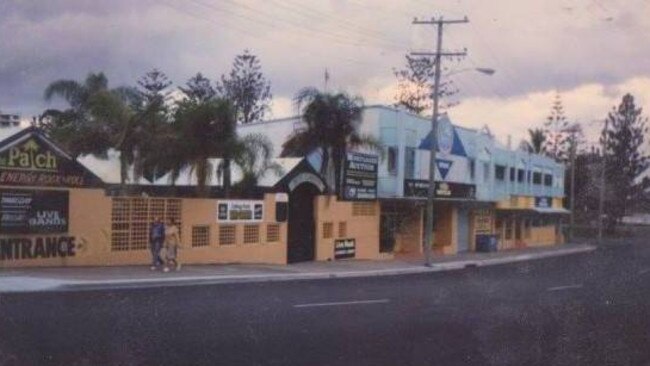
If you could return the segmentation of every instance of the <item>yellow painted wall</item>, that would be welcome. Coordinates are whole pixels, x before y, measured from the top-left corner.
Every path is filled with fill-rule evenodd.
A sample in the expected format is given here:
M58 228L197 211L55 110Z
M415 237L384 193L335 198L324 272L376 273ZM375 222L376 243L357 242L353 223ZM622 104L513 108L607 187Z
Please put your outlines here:
M402 255L422 255L422 240L424 231L423 224L423 213L424 211L422 207L415 207L407 211L404 212L404 220L401 225L400 230L395 236L395 253Z
M458 210L456 206L444 203L444 204L436 204L436 226L434 246L434 253L442 255L457 254L458 214Z
M354 202L340 201L334 196L315 196L315 203L316 241L316 260L321 261L334 260L334 239L354 238L356 242L356 259L382 259L387 257L379 253L379 233L380 205L378 201L370 202L363 202L357 203L363 205L371 205L373 209L374 215L370 216L366 215L360 216L353 215L353 208ZM323 238L323 223L333 223L333 238ZM339 237L339 222L346 222L346 237Z
M112 198L105 195L104 189L69 189L69 234L17 235L0 235L1 238L71 236L75 236L77 246L76 255L72 257L42 258L10 260L0 260L0 267L57 266L99 266L122 265L145 265L151 262L150 249L115 251L111 250L111 222ZM272 243L266 243L266 224L275 223L275 194L267 194L264 199L265 203L264 222L260 224L260 244L243 244L243 224L237 224L237 244L225 246L218 244L218 229L219 225L216 221L217 199L182 199L181 230L181 239L183 246L179 253L179 261L186 263L264 263L285 264L287 252L287 223L280 223L280 241ZM210 244L204 247L191 247L192 225L210 225ZM19 189L44 189L42 188L15 187Z

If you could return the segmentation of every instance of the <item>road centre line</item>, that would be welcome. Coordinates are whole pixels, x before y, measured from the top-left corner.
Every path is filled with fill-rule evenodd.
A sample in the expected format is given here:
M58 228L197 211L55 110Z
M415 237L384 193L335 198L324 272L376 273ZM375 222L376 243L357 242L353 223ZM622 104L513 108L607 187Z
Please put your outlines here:
M650 272L650 268L644 268L646 269L639 270L638 273L640 275Z
M298 304L292 306L295 308L319 307L334 306L358 305L363 305L376 304L387 303L391 301L388 299L373 299L371 300L359 300L355 301L335 302L320 303L316 303Z
M573 285L569 285L559 286L547 288L547 291L558 291L572 289L578 289L583 287L583 284L571 284Z

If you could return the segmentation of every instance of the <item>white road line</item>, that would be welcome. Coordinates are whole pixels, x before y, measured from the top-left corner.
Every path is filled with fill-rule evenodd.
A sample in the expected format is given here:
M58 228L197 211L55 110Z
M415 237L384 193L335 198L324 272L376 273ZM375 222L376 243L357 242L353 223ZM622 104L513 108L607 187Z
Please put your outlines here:
M578 289L583 287L583 284L572 284L574 285L569 285L553 287L547 288L547 291L558 291L572 289Z
M647 268L643 269L639 271L638 272L639 276L640 275L650 272L650 268Z
M377 304L390 302L390 299L375 299L371 300L362 300L354 301L338 302L318 303L298 304L292 306L295 308L320 307L331 306L359 305Z

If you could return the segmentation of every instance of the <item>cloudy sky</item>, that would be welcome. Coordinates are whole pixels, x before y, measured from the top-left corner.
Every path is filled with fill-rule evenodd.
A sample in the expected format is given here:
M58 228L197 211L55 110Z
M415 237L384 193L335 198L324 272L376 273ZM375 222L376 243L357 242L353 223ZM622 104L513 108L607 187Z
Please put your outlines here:
M411 25L413 17L443 16L449 18L468 17L471 23L446 27L444 48L452 50L467 48L469 56L462 60L448 60L446 66L453 70L481 67L495 68L496 73L489 77L472 71L460 72L451 77L460 91L454 98L459 104L448 112L456 123L470 127L480 127L486 124L503 139L510 133L516 139L523 137L527 128L540 126L548 113L556 91L562 95L568 117L594 129L626 91L634 94L639 105L650 108L650 0L444 0L138 0L97 1L93 0L1 0L0 9L0 110L30 116L38 113L48 106L42 99L42 92L49 82L62 78L82 79L89 72L104 71L113 86L134 84L139 76L154 67L162 69L177 86L199 71L214 79L229 70L233 57L246 48L261 57L264 72L271 81L274 97L273 118L294 114L291 98L303 86L323 87L323 70L328 69L331 76L329 88L362 95L368 104L393 103L395 80L391 69L402 65L405 52L433 47L433 27Z

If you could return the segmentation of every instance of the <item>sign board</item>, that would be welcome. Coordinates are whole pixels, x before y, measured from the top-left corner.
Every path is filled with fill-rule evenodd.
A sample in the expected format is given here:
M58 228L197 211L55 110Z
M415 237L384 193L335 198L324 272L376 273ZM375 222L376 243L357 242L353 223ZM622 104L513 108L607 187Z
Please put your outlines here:
M379 156L354 152L347 152L343 172L341 191L339 195L342 200L357 201L377 200L377 183L378 161Z
M0 190L0 233L5 234L28 234L51 233L64 233L68 231L68 223L69 195L68 191L38 190L3 190Z
M552 197L535 197L535 207L538 208L552 208Z
M475 234L492 234L492 211L488 209L477 209L473 211L474 219L474 228Z
M261 222L263 219L264 205L264 201L260 200L219 200L217 203L217 222Z
M356 243L355 239L337 239L334 243L334 259L343 259L354 258L356 254Z
M435 198L440 199L457 199L474 200L476 195L475 185L458 183L444 182L435 182ZM404 184L404 196L409 197L426 198L428 195L429 180L425 180L405 179Z
M442 180L445 180L454 162L450 160L436 159L436 165L437 167Z
M25 186L45 186L68 187L96 186L101 184L98 178L91 173L82 165L70 157L38 135L33 133L27 134L6 146L0 147L0 185Z

